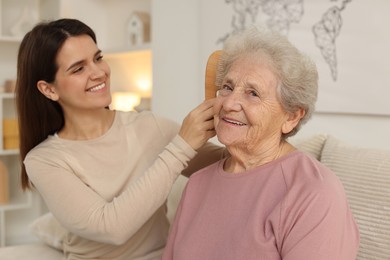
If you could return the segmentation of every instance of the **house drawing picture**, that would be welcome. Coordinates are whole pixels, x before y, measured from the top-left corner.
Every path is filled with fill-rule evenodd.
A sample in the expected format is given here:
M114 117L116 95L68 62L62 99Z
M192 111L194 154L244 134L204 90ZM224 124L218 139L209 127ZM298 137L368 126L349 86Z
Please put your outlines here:
M128 22L127 29L127 34L128 43L130 47L138 46L150 41L150 18L149 14L141 12L133 12L130 17Z

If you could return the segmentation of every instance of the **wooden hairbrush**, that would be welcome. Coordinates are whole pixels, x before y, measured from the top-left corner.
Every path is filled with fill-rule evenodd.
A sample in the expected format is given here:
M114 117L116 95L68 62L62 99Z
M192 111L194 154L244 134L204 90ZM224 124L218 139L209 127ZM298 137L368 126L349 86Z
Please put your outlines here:
M216 93L218 88L216 85L216 73L219 60L222 50L217 50L212 53L209 57L206 65L205 82L205 99L208 99L216 97Z

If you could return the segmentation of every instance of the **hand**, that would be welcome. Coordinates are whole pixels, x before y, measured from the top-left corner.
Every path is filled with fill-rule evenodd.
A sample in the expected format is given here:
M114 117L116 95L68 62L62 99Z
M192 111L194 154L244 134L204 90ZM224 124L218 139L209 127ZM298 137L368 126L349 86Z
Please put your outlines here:
M210 99L205 101L198 106L194 109L184 118L179 134L194 150L196 150L206 143L208 139L216 135L214 128L214 124L213 117L214 116L213 107L215 99Z

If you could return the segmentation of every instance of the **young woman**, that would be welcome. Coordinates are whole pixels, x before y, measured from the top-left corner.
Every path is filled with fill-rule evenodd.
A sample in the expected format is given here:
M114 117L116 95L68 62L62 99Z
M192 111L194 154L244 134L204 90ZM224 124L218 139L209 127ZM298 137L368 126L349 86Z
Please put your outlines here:
M110 69L97 46L95 34L86 24L74 19L61 19L56 21L37 24L24 38L20 47L18 57L16 97L20 127L20 150L22 165L22 185L24 189L36 188L55 217L69 231L64 242L64 254L67 259L159 259L165 244L169 226L166 216L165 200L176 178L181 173L188 174L221 158L224 149L205 142L215 134L213 127L213 100L202 103L185 118L181 127L171 121L157 116L150 112L121 112L107 109L111 102L110 87Z

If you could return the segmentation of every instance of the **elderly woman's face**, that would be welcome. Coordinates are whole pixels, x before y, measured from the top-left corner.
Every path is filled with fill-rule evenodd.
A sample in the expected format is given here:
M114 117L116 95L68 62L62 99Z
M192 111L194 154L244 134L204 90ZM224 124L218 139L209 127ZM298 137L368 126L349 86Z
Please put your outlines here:
M276 95L277 79L267 63L259 61L248 55L237 60L233 64L224 79L214 107L215 113L214 123L217 135L219 141L227 146L248 149L257 149L263 145L268 143L272 144L278 142L281 136L283 123L287 120L288 116L281 106Z

